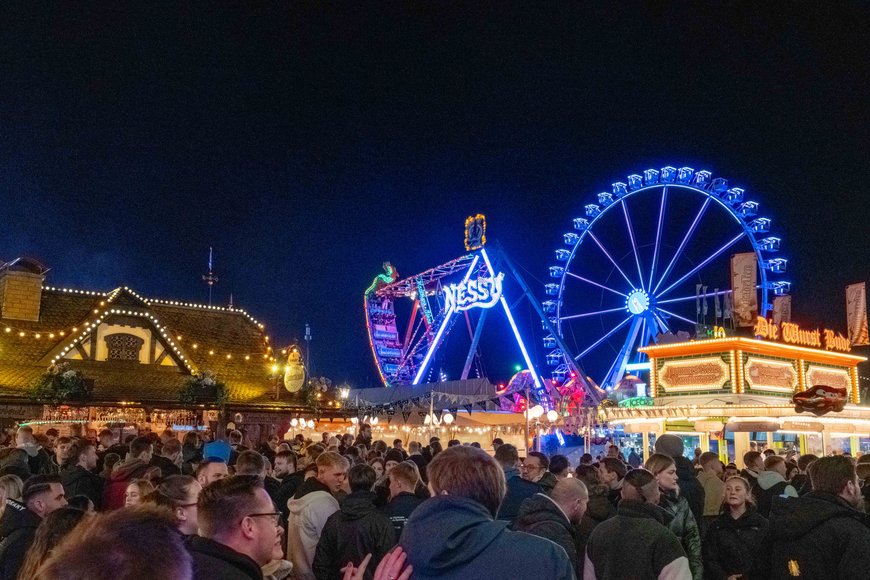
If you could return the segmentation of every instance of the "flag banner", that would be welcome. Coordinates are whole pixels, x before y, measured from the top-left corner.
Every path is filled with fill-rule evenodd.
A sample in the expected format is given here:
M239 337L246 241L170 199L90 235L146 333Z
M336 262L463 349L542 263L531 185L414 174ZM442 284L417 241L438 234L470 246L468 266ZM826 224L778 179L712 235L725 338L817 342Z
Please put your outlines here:
M708 286L703 286L702 289L703 300L702 309L702 314L706 323L706 317L708 313L708 299L707 294Z
M733 254L731 260L732 304L734 326L739 327L755 326L758 310L757 277L757 255L753 252Z
M791 321L791 316L792 298L789 294L784 296L778 296L774 298L772 307L773 311L773 318L774 324L778 325L784 322L787 323Z
M702 286L701 284L696 284L696 316L700 316L701 312L701 308L700 297Z
M720 307L719 292L719 288L714 288L714 311L716 320L722 317L722 311Z
M732 302L731 293L728 293L723 296L723 319L732 319Z
M847 325L849 339L853 346L861 346L870 345L870 336L868 336L867 301L866 294L866 282L848 285L846 289Z

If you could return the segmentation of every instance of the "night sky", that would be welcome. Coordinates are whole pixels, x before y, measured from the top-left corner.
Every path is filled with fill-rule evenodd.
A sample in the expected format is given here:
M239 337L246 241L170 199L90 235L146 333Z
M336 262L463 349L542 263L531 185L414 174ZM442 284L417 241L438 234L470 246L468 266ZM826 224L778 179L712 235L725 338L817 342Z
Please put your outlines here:
M7 1L0 11L0 260L32 255L49 266L48 284L104 291L124 284L149 297L207 302L204 274L209 246L214 246L217 304L233 302L264 322L276 345L299 339L310 321L314 335L312 358L319 372L362 386L377 384L364 329L362 292L389 259L407 276L461 255L464 216L487 213L490 238L501 241L539 291L562 235L596 193L632 173L668 165L709 169L760 202L789 258L796 321L845 329L844 285L870 278L868 104L870 100L870 27L865 3L849 2L760 7L755 3L706 4L700 12L686 4L597 2L533 4L489 3L125 3L53 4ZM488 369L503 376L515 354L496 353Z

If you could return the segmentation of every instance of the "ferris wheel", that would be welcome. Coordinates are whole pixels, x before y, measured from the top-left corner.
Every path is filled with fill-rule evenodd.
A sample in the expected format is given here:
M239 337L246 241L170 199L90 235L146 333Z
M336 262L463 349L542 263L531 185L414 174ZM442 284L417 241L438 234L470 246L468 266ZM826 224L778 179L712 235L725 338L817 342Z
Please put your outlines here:
M716 324L727 325L731 288L731 256L738 253L755 254L757 304L763 316L772 309L771 297L788 294L790 282L773 279L786 270L787 260L778 256L781 239L770 234L771 219L759 216L759 203L744 199L744 189L730 188L726 179L712 177L710 172L670 166L628 176L627 182L612 183L611 192L598 193L597 202L585 205L585 216L573 219L573 231L563 235L565 245L554 252L558 264L548 268L553 282L544 286L548 299L541 303L561 341L551 335L544 338L548 364L553 367L553 379L562 380L571 369L579 368L606 389L615 387L628 372L642 367L646 357L637 350L651 343L690 337ZM562 351L556 343L567 346L572 352Z

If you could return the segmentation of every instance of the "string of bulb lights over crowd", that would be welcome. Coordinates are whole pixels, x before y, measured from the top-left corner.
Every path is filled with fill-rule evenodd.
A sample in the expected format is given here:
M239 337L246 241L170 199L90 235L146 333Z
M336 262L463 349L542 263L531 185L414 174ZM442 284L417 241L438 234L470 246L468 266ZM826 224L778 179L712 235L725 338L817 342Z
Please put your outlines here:
M126 309L108 308L121 291L124 290L150 306L155 304L213 311L237 313L244 316L261 330L265 329L264 325L244 310L230 307L213 306L187 302L146 298L127 287L120 287L110 292L104 292L54 287L45 287L46 291L103 298L98 305L105 309L95 308L92 313L93 317L75 325L48 330L44 329L36 330L8 324L3 327L3 332L20 339L37 340L49 340L71 336L76 336L76 340L61 352L65 354L102 322L102 317L108 314L121 314L133 316L140 316L150 319L163 337L169 340L175 352L180 355L177 343L181 344L185 338L181 335L168 333L168 327L161 324L155 316L135 310ZM261 361L272 363L277 360L273 353L276 349L269 344L270 337L264 334L264 349L256 352L241 353L237 352L224 352L209 345L196 342L188 343L190 348L196 351L220 358L242 360L246 362ZM297 345L290 344L276 350L286 356ZM61 356L57 356L51 362L57 362ZM273 364L272 371L277 373L277 369ZM188 371L192 369L188 364Z

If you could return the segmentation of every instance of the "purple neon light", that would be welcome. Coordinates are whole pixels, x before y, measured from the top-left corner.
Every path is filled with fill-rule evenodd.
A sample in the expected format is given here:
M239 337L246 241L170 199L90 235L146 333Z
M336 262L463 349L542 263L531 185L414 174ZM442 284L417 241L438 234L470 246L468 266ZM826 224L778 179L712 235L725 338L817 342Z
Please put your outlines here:
M667 194L668 190L666 186L663 190L658 221L656 239L654 250L654 254L651 268L649 284L648 287L652 287L655 269L657 265L658 254L660 246L660 242L663 224L663 219L665 211Z
M694 232L700 220L710 203L710 198L706 198L704 202L686 234L664 273L654 288L652 293L655 294L670 272L684 249L688 241Z
M679 279L657 295L659 297L663 296L709 263L733 245L745 235L745 233L741 232L731 240Z
M641 265L638 253L630 217L625 199L622 199L622 205L623 211L632 246L641 285L641 289L645 291L644 282L644 278L642 272Z
M627 298L628 295L624 293L608 287L603 285L570 272L565 272L569 275L580 280L609 291L619 295Z
M591 231L587 230L587 234L589 235L615 267L628 283L630 288L635 288L634 284L631 281L622 270L597 238Z

